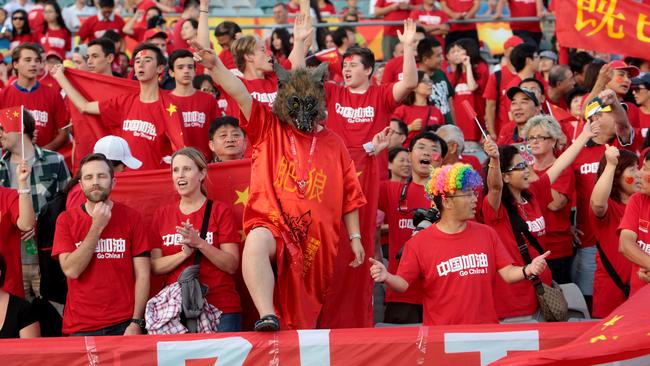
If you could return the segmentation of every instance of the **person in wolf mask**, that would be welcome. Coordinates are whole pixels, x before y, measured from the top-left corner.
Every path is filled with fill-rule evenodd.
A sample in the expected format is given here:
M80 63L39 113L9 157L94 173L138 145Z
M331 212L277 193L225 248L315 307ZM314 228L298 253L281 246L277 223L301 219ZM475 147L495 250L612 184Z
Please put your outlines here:
M349 266L358 267L363 263L365 255L360 239L358 211L366 202L358 180L354 163L340 137L325 127L326 113L324 80L328 64L322 64L312 72L302 68L289 72L279 65L274 65L280 87L272 111L252 98L242 81L229 72L212 50L194 44L196 60L201 62L214 80L235 100L241 110L240 125L245 131L253 150L249 201L244 211L244 231L247 236L242 259L243 277L261 318L255 325L256 331L275 331L281 328L289 329L312 328L318 327L318 320L337 252L342 219L349 234L349 242L355 257ZM374 139L377 145L388 144L385 131ZM272 266L273 261L277 266L277 287Z

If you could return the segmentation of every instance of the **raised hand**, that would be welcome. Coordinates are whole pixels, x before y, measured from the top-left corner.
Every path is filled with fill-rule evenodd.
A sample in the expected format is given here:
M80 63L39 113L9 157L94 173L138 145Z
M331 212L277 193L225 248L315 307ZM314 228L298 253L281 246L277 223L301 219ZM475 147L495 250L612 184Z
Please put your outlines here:
M604 87L612 80L613 72L611 65L607 64L605 64L599 71L599 73L597 79L597 84L601 86L602 87Z
M604 106L608 106L618 102L618 100L615 92L611 89L606 89L599 93L598 97L602 100Z
M393 133L390 127L386 127L381 131L374 136L372 140L375 150L372 155L376 155L380 152L388 147L390 141L390 137Z
M298 41L303 43L306 39L310 38L314 30L311 21L311 17L308 15L299 14L295 19L293 31L294 42Z
M494 141L491 136L488 135L484 140L483 147L485 152L488 156L490 158L499 159L499 152L497 144Z
M617 147L606 144L605 156L606 158L607 164L611 164L611 165L615 166L618 164L618 160L620 156L620 152L618 148Z
M545 258L549 256L551 252L549 251L548 251L543 254L533 259L531 263L528 265L527 269L530 275L534 275L538 276L542 274L545 269L546 269L547 265Z
M22 160L16 167L16 176L18 180L20 186L28 187L29 186L28 181L31 171L30 167L25 160ZM24 183L25 184L20 184L20 183Z
M188 219L188 221L182 223L182 226L176 226L176 232L182 235L183 239L181 241L182 244L194 249L199 249L206 244L205 240L201 239L198 230L194 229L192 224L190 224Z
M416 41L415 34L416 36L416 23L411 19L409 18L404 21L404 28L403 32L398 30L398 37L400 41L406 46L411 46L415 45Z
M374 259L370 256L369 261L371 263L370 272L372 279L376 282L380 283L386 281L388 278L389 273L383 263Z
M215 50L207 49L203 48L196 40L190 41L190 46L196 51L193 53L193 57L196 62L200 62L206 69L210 70L216 67L219 62L218 57L214 51Z
M63 77L64 75L64 66L61 64L57 64L53 66L50 71L50 75L56 80L58 81L60 77Z
M600 123L598 122L586 122L584 125L583 129L580 134L579 137L586 141L598 135L600 131Z

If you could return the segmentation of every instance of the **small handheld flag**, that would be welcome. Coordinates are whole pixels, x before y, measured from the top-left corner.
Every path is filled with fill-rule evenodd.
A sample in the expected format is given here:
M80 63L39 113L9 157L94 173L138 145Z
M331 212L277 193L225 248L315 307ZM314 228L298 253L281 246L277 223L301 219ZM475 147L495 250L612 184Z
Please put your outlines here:
M461 103L464 109L470 118L474 119L474 120L479 128L484 138L487 139L487 135L485 131L481 125L478 118L477 114L469 102L469 101L465 100Z

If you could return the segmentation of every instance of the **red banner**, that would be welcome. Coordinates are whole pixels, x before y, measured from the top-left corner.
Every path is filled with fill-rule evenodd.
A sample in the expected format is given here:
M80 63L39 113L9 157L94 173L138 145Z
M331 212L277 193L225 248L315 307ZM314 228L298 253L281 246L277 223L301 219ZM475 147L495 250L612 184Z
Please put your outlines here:
M647 48L650 44L650 6L631 0L554 0L554 12L556 19L556 33L559 45L571 48L594 50L600 52L621 54L645 59L649 58Z

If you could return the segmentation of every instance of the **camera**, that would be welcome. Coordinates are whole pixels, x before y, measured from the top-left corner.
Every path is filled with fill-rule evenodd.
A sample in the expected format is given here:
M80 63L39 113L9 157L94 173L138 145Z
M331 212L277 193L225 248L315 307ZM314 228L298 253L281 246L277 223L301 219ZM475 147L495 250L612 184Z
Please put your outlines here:
M440 214L437 208L431 207L433 208L425 209L420 208L415 210L413 216L413 224L415 227L411 236L415 236L418 232L423 230L427 228L432 224L440 220ZM403 253L404 246L398 252L395 257L399 262Z

